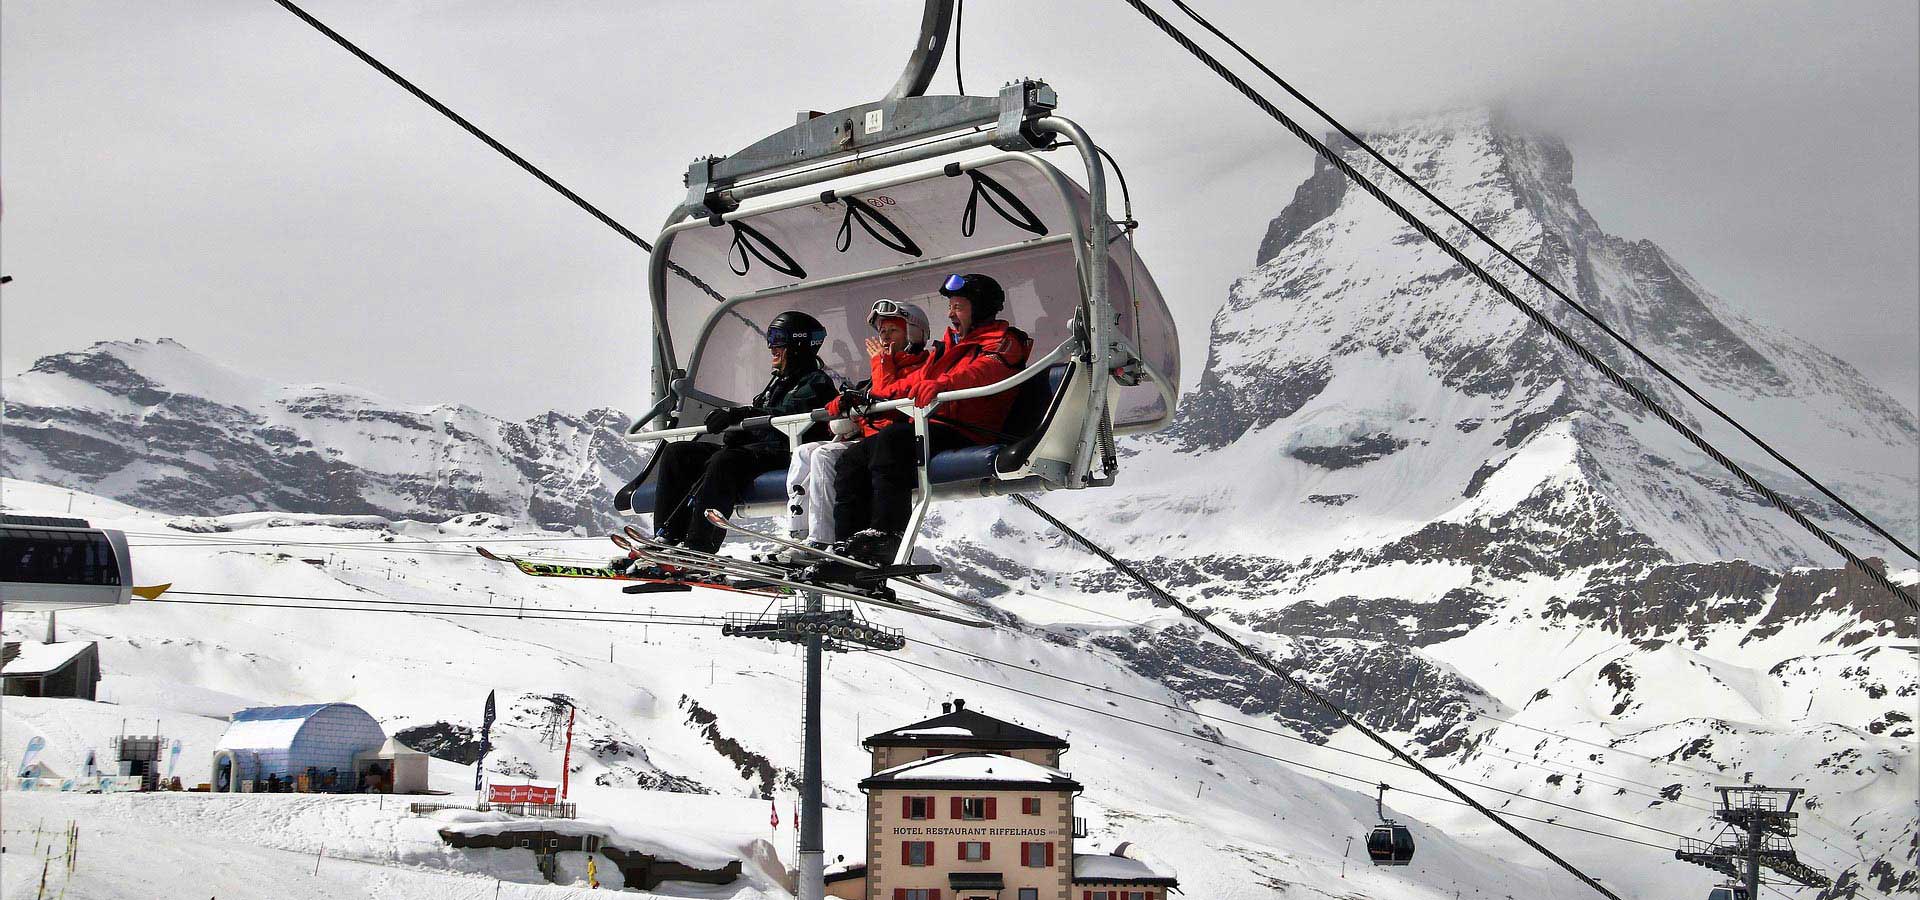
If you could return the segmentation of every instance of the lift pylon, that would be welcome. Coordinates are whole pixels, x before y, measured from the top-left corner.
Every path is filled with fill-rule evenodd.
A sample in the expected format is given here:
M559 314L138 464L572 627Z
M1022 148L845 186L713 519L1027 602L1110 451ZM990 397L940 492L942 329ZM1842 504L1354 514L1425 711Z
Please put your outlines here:
M1826 887L1831 879L1799 860L1791 842L1798 814L1791 809L1804 789L1743 784L1716 787L1722 803L1712 814L1723 823L1722 832L1712 841L1685 838L1675 857L1714 870L1744 883L1746 898L1758 898L1764 868L1784 882L1798 886Z

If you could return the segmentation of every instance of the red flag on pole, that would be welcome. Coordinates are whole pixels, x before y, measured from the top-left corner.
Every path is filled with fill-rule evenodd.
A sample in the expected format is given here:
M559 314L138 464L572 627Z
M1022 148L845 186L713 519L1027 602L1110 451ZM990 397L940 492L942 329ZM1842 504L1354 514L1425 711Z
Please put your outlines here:
M769 800L770 810L770 826L777 829L780 823L777 811L777 806L774 800L770 796Z

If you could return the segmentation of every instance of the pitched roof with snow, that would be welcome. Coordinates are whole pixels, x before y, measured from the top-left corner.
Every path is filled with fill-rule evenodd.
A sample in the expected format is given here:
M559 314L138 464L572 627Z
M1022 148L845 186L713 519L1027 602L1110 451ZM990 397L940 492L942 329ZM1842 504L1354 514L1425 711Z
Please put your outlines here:
M960 753L930 757L885 769L861 781L860 788L902 786L957 789L1002 788L1026 788L1080 790L1082 786L1061 770L1000 754L984 753Z
M1129 857L1110 854L1090 854L1076 853L1073 857L1073 884L1151 884L1178 885L1175 876L1158 872L1143 862Z
M49 644L23 641L18 643L18 654L6 662L0 673L6 676L39 676L58 671L95 645L93 641L68 641Z
M867 737L862 743L868 747L891 746L928 746L988 749L1066 749L1069 745L1064 739L1043 733L966 708L963 701L955 701L957 708L940 716Z

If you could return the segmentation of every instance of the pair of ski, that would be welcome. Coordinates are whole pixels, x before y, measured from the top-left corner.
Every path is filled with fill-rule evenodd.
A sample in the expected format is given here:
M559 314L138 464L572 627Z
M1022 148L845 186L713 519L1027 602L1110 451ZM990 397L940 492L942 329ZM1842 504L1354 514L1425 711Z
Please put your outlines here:
M593 566L548 562L494 553L483 547L475 547L477 553L487 560L512 564L524 574L534 577L552 577L635 582L624 587L623 592L636 594L690 591L694 587L698 587L764 596L788 596L793 590L778 585L725 578L711 578L689 571L658 575L642 574L605 566ZM615 541L625 549L632 549L616 534Z
M809 562L734 558L663 543L630 525L610 539L619 547L656 568L652 571L628 572L611 568L562 565L496 555L482 548L476 548L485 558L514 564L525 574L540 577L577 577L640 582L622 589L630 593L685 591L698 587L777 597L807 591L973 627L989 627L990 622L941 612L898 595L887 582L896 580L944 601L964 603L963 599L918 578L941 570L936 565L876 565L797 541L739 526L715 510L706 510L708 520L723 530L795 551Z

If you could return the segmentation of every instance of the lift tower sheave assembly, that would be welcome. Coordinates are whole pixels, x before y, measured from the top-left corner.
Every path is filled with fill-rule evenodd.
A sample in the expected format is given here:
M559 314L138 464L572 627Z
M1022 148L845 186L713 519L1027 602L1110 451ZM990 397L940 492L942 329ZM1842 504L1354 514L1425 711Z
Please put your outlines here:
M1675 858L1709 868L1743 883L1748 900L1758 900L1763 868L1792 886L1827 887L1831 880L1799 859L1791 843L1798 815L1792 808L1804 789L1741 785L1715 787L1721 798L1721 806L1712 814L1725 825L1713 842L1684 838Z

